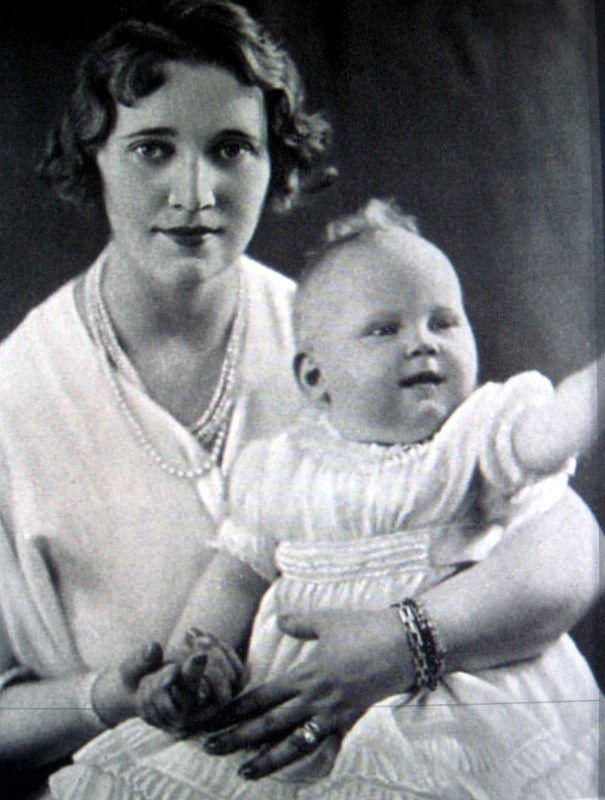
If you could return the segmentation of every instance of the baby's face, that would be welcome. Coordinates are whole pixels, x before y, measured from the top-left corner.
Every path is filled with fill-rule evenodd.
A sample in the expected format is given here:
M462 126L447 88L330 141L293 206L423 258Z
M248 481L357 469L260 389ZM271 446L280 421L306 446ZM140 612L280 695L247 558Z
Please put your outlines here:
M431 436L474 388L476 383L477 359L474 337L464 309L460 285L451 264L444 254L423 238L398 228L380 231L342 245L326 255L327 269L310 292L306 307L307 347L319 368L328 403L328 414L331 422L345 437L358 441L413 443Z

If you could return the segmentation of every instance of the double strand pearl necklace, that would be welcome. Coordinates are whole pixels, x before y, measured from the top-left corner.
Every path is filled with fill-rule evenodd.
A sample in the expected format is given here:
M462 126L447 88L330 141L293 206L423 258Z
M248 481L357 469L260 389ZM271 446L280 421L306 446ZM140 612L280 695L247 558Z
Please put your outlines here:
M104 262L100 262L91 269L85 279L84 290L86 311L95 344L103 351L105 371L118 407L125 418L135 438L149 458L164 471L179 479L197 480L220 463L234 403L234 388L237 366L240 358L245 330L246 316L244 312L244 276L240 276L236 309L218 381L210 403L199 419L190 430L209 453L199 467L184 469L165 459L154 446L128 402L117 376L118 367L140 388L145 391L143 383L118 341L112 321L102 293Z

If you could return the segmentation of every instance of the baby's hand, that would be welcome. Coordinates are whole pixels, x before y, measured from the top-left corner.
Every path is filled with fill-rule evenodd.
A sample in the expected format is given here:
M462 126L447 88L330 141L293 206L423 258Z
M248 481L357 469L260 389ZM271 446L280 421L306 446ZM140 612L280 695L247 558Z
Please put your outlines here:
M203 679L206 683L208 711L211 703L213 712L223 705L229 702L240 690L244 679L245 667L233 647L211 634L204 633L197 628L190 628L185 637L185 642L191 653L190 658L200 664L204 655L206 659Z
M183 663L167 662L155 672L144 677L139 682L136 698L137 712L146 722L169 732L180 734L188 730L194 716L204 705L208 691L203 677L207 659L203 654L190 655Z
M244 669L240 659L232 648L215 637L192 628L184 638L188 649L177 654L177 660L166 663L156 672L143 678L140 682L137 694L137 706L139 714L148 723L172 733L183 735L202 728L204 719L210 716L231 699L241 686Z

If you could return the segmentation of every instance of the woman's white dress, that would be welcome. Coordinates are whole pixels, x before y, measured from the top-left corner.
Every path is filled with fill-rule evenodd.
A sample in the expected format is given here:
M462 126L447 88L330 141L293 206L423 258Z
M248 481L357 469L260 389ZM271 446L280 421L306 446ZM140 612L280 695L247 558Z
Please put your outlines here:
M123 409L119 407L107 372L111 368L137 421L161 456L184 471L198 468L208 455L195 436L122 372L113 370L106 353L93 342L76 307L73 283L67 284L32 312L0 347L0 684L22 671L44 679L113 666L136 646L168 638L203 567L212 555L209 545L223 516L224 475L215 468L194 480L179 480L155 463L141 445ZM291 367L294 349L291 321L293 282L244 256L237 265L243 275L245 327L237 373L236 400L224 451L223 472L228 472L240 451L253 439L279 429L296 417L300 402ZM97 270L107 257L105 252L93 268ZM36 708L22 712L34 716Z
M513 418L552 390L538 373L525 373L502 384L485 384L452 415L431 441L412 446L361 445L343 440L325 421L303 416L298 423L275 437L248 446L234 468L230 489L232 515L219 531L217 545L240 557L273 583L263 599L255 621L249 653L252 685L283 673L309 656L315 644L283 635L275 624L278 613L344 608L381 608L443 580L464 566L487 557L503 536L522 535L517 526L554 504L566 486L568 469L540 481L523 474L515 459L510 433ZM346 736L330 776L318 777L322 769L312 758L292 771L256 782L244 781L235 772L249 752L223 757L206 755L200 737L179 741L134 719L99 737L76 755L75 764L56 774L50 786L59 800L222 800L273 798L376 800L572 800L596 796L598 690L588 666L568 636L561 637L538 658L475 673L450 673L436 692L392 697L370 708Z

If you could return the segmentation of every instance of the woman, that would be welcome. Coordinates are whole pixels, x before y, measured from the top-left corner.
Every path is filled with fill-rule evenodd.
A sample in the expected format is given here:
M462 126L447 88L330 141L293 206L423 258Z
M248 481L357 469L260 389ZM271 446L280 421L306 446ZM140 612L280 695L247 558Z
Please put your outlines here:
M102 202L111 223L111 242L92 268L36 309L2 348L0 402L2 477L2 588L0 753L5 766L48 769L105 728L134 714L137 681L161 664L161 650L143 644L166 641L193 583L211 556L207 546L221 517L223 478L243 444L289 419L298 402L291 373L290 283L243 255L268 196L290 207L322 154L328 130L322 119L306 115L294 65L240 8L221 0L170 3L154 20L119 25L100 40L83 62L72 102L46 159L46 171L65 198ZM447 669L473 669L533 654L575 622L595 597L592 563L596 527L581 501L572 496L489 559L426 594L426 606L448 646ZM345 618L335 614L286 622L289 633L320 638L317 661L303 674L292 674L237 702L225 722L258 712L260 718L234 730L229 745L259 743L276 729L277 742L255 761L256 778L302 756L290 733L307 719L309 703L327 705L335 723L330 734L341 736L373 701L409 688L415 680L405 637L393 609ZM511 580L496 598L492 596L493 576L505 569ZM288 698L288 713L277 720L270 710Z
M243 256L268 195L282 208L292 204L323 150L328 129L323 119L306 115L295 69L288 56L268 41L243 10L226 2L170 5L164 22L120 25L98 42L81 65L75 94L51 145L43 168L64 198L103 204L112 226L111 244L88 273L43 304L2 347L3 393L3 549L1 666L5 671L2 722L2 762L25 767L59 760L104 727L133 712L131 697L137 674L153 665L142 655L121 671L116 667L134 646L167 638L193 581L210 556L206 546L220 514L222 475L245 440L286 419L298 401L291 374L290 281ZM92 712L92 689L104 723ZM104 672L93 688L92 668ZM15 706L41 711L12 711Z

